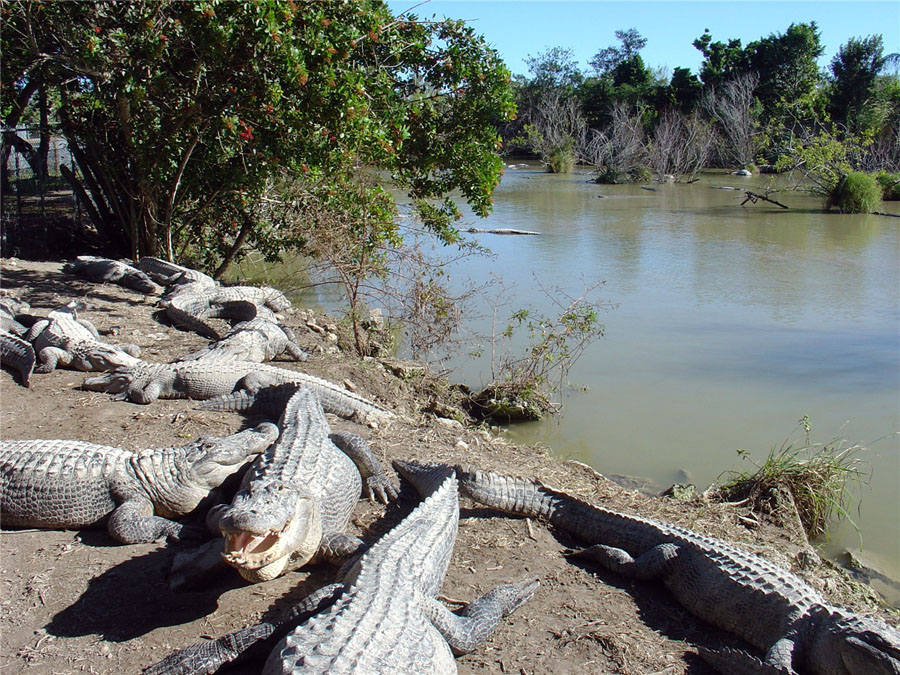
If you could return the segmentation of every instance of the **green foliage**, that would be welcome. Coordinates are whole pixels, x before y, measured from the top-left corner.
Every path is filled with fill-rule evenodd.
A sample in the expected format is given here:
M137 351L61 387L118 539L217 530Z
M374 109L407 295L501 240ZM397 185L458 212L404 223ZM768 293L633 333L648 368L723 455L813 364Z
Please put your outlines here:
M554 148L546 158L548 172L561 174L570 173L574 167L575 163L575 157L573 152L571 142L555 148Z
M60 120L83 172L101 234L133 254L175 253L201 247L207 265L226 264L247 244L275 257L291 242L260 217L259 198L271 199L274 186L286 174L339 184L361 164L384 168L395 185L423 203L457 191L478 214L487 214L501 170L496 125L514 113L508 73L494 50L461 21L420 22L415 16L394 17L380 0L347 3L336 0L262 0L179 2L172 0L142 0L134 2L33 3L23 0L4 4L3 47L4 100L26 91L37 72L61 96ZM441 236L452 240L454 207L427 212L428 224Z
M530 86L540 90L557 90L561 89L573 92L581 83L584 79L574 58L574 53L572 49L557 46L548 49L535 56L528 55L525 60L531 74Z
M879 208L881 201L882 189L874 175L858 171L851 171L837 182L828 199L827 208L837 208L843 213L871 213Z
M692 45L702 53L704 57L700 70L700 78L704 85L719 85L737 73L747 69L747 56L742 48L740 39L730 39L727 44L720 41L713 42L711 34L707 28L701 37L694 40Z
M849 125L855 123L855 118L859 113L868 97L878 75L885 63L883 55L883 42L880 34L862 39L852 37L846 44L841 46L831 62L830 67L832 75L829 108L832 118Z
M876 173L875 177L882 191L881 199L885 201L900 201L900 173L891 173L883 170Z
M597 74L602 76L613 71L623 63L633 59L647 45L647 39L641 36L635 28L624 30L615 30L615 36L620 41L621 47L611 46L601 50L590 60L590 64Z
M842 448L838 445L812 446L807 443L799 446L787 444L771 449L762 464L755 464L755 470L748 472L729 472L730 476L719 488L718 493L728 501L747 500L753 510L772 510L778 507L779 491L787 491L792 498L805 531L809 537L827 536L829 522L835 517L849 519L849 509L853 502L852 487L865 479L863 468L857 454L860 448L856 446ZM738 454L750 460L750 454L742 450ZM807 439L809 426L805 426Z
M603 283L598 283L588 288L578 297L572 297L557 289L552 292L542 288L543 293L560 309L557 315L537 314L525 307L512 312L507 322L501 328L494 324L494 332L491 338L492 368L492 383L472 397L476 416L512 419L535 419L560 407L553 399L560 396L569 372L586 348L604 335L605 327L599 320L599 311L610 308L596 297L596 291ZM524 348L516 355L513 343L524 340Z

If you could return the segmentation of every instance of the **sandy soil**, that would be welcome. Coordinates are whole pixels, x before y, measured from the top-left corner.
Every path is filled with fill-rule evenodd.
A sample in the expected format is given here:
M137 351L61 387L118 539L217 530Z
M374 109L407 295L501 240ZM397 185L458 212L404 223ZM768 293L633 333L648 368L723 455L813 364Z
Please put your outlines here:
M173 593L165 583L174 553L195 544L118 545L103 531L4 530L0 535L0 670L4 673L134 673L198 639L220 636L263 617L279 615L289 603L331 579L335 569L325 565L293 572L266 584L247 585L234 574L223 575L204 591ZM501 624L492 638L472 654L458 659L460 673L710 673L696 654L696 647L738 643L733 638L690 617L657 584L629 581L563 556L577 541L540 523L500 516L463 500L460 533L442 595L447 602L468 601L499 583L537 576L542 585L534 598ZM333 426L360 432L384 458L417 458L461 462L541 480L606 506L672 521L729 540L792 569L834 600L865 612L885 613L866 592L814 553L789 513L770 518L699 499L689 502L649 497L621 488L588 467L547 455L545 450L512 445L486 432L426 414L443 387L424 378L401 380L375 360L364 361L329 351L334 341L306 327L307 311L295 310L284 315L302 343L317 352L302 369L338 382L349 380L360 393L398 409L416 423L398 423L374 430L331 418ZM18 386L8 371L0 377L1 437L78 439L133 449L184 444L200 435L225 435L253 422L237 415L193 410L190 401L160 401L148 406L112 401L104 394L79 390L83 373L62 369L48 375L34 375L31 390ZM137 342L148 361L164 361L204 346L204 339L172 328L158 319L154 300L114 285L98 285L63 274L59 263L36 263L9 259L2 261L2 288L30 302L37 315L77 298L88 300L91 309L82 313L114 342ZM397 507L382 507L361 501L352 523L352 530L370 542L416 504L411 490L405 490Z

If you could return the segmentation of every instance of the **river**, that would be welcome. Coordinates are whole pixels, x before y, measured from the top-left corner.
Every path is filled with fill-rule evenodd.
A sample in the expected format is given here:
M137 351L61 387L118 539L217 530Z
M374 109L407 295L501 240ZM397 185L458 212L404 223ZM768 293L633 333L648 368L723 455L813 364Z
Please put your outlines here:
M480 280L498 274L513 291L512 308L537 303L537 311L551 312L539 289L541 284L576 293L593 280L605 281L601 296L616 307L601 315L607 334L585 352L571 372L562 417L512 427L505 432L517 442L550 446L556 454L586 462L602 473L644 477L661 487L688 480L703 489L730 469L751 470L774 446L806 444L806 434L797 422L807 415L812 444L861 445L856 455L872 472L851 515L859 526L864 554L893 579L900 579L900 240L900 220L883 216L824 213L818 200L800 193L780 193L774 197L792 207L787 211L762 202L740 206L744 192L717 188L732 186L762 192L775 177L744 178L718 173L703 174L696 184L654 185L652 192L635 185L596 185L585 174L551 175L532 164L517 164L506 172L496 192L494 213L485 221L463 221L481 228L515 228L541 232L540 236L469 235L494 251L494 259L473 258L457 264L453 277ZM455 359L453 379L476 387L487 382L488 357ZM860 548L860 536L851 525L834 526L826 552ZM900 602L898 589L883 589L894 603ZM897 202L885 204L883 209L900 214Z

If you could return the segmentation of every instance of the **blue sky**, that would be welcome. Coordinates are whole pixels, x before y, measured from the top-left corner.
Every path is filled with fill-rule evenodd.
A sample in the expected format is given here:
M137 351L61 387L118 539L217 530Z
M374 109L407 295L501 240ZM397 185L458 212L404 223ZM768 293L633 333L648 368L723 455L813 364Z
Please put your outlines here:
M432 0L413 10L420 18L443 17L472 20L471 24L500 54L514 74L527 74L526 56L535 56L553 46L571 48L580 66L586 69L590 58L602 48L619 44L614 35L616 30L635 28L649 41L641 53L647 66L688 67L696 74L703 56L691 44L707 27L715 41L740 38L743 45L774 33L782 33L793 23L816 21L825 50L819 65L826 67L840 46L850 38L882 34L886 53L900 52L900 0L820 0L794 1L768 0L711 0L687 2L672 0L641 1L559 0ZM389 0L388 4L395 14L418 4L418 0L402 1Z

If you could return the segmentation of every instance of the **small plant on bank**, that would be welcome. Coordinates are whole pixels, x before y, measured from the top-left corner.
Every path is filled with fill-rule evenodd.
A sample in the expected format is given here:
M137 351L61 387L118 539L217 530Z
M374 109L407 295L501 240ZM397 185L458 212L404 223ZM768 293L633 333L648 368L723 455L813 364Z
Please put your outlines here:
M860 446L843 447L839 444L815 446L808 443L808 418L804 417L801 424L806 432L807 443L798 446L787 444L771 449L765 460L751 472L729 472L730 476L717 490L726 501L746 500L754 511L772 512L777 506L779 491L786 490L793 498L802 526L810 538L828 536L828 522L835 516L853 522L848 513L853 501L851 486L865 482L866 474L861 461L857 456ZM750 459L749 452L738 450L740 456Z
M559 314L547 316L524 308L514 311L502 330L496 331L498 307L494 308L494 331L490 339L492 381L487 387L470 396L468 408L473 417L505 423L540 419L548 413L558 412L561 407L561 396L569 371L588 346L604 335L605 329L599 318L599 311L611 307L595 297L601 282L586 288L580 296L573 297L558 289L549 290L541 287L542 292L559 310ZM521 352L515 353L512 344L523 332L527 334L527 343Z
M829 195L826 205L828 209L836 207L843 213L870 213L877 210L880 205L882 193L882 188L872 174L856 171L851 171L840 178Z

